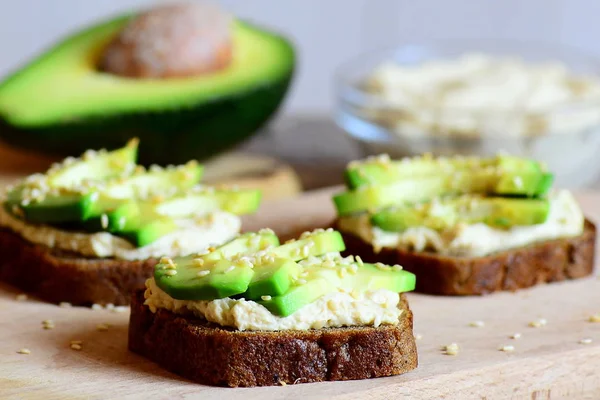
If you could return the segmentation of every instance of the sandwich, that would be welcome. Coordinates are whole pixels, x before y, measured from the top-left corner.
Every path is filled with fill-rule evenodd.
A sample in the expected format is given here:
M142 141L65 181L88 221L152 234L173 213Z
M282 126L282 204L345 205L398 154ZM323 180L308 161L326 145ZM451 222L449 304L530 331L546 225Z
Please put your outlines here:
M282 244L270 228L256 232L245 233L220 246L184 257L162 258L155 268L153 277L147 280L145 289L135 293L132 300L129 330L129 349L144 356L170 371L202 384L235 387L267 386L324 381L361 379L402 374L417 367L417 353L412 328L412 315L404 293L415 288L415 276L398 266L365 263L358 257L342 256L345 246L341 234L331 229L303 233L297 240L292 239Z
M444 295L476 295L503 290L514 290L542 283L581 278L592 274L594 263L596 230L594 224L586 218L571 192L553 188L553 176L541 162L503 154L492 157L433 157L429 155L395 160L383 155L351 162L345 172L346 190L333 196L338 215L334 225L343 235L350 252L370 262L397 263L418 276L416 291Z
M145 168L136 164L138 140L131 140L125 147L110 151L88 151L79 158L70 157L54 165L47 172L28 176L5 191L0 209L0 251L3 255L0 265L0 280L52 302L64 302L76 305L127 305L135 289L144 287L145 280L152 275L153 267L161 256L182 256L189 252L203 251L208 247L224 243L237 235L241 228L239 215L254 212L260 204L260 191L209 187L199 184L204 168L194 160L179 166Z

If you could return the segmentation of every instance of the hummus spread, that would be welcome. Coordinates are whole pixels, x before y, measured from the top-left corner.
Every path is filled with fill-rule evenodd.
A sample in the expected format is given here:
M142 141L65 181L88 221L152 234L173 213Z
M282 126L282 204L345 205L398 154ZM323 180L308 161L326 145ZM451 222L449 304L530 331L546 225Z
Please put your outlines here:
M584 217L581 209L572 194L564 189L550 194L550 210L548 218L544 223L530 226L516 226L509 229L500 229L491 227L482 223L472 224L460 224L448 230L440 232L424 227L418 227L410 228L403 232L387 232L371 225L368 215L341 217L339 223L339 229L353 234L372 244L377 251L383 248L397 248L418 251L432 251L445 255L474 257L487 255L499 251L524 246L535 242L577 236L583 233L584 225Z
M61 250L73 252L86 257L93 257L97 258L110 257L127 260L138 260L164 256L175 257L203 251L211 245L221 244L233 238L239 233L241 226L240 218L230 213L219 211L206 216L176 220L179 229L162 237L146 246L138 248L128 241L122 238L106 232L90 233L66 231L45 225L30 224L13 216L0 206L0 227L6 228L20 235L29 242Z
M239 330L264 331L296 330L318 329L328 327L357 326L378 326L382 324L397 324L402 313L398 306L400 299L399 294L388 290L379 290L355 293L335 292L327 294L286 317L275 316L263 306L251 300L226 298L209 301L176 300L160 289L152 278L146 281L145 303L153 313L162 308L176 313L191 314L217 324L236 328Z

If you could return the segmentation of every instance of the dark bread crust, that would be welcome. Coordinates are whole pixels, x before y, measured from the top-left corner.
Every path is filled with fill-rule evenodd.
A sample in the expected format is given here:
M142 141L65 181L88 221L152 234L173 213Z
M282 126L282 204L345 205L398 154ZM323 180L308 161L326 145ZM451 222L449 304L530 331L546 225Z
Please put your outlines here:
M324 381L361 379L401 374L418 367L417 352L413 331L413 317L403 294L400 306L404 311L397 326L332 328L316 330L271 332L263 331L254 332L248 331L243 332L218 326L192 316L181 316L162 309L153 314L144 303L143 290L133 295L129 328L129 349L150 359L170 371L197 382L211 385L237 387L266 386Z
M554 282L585 277L593 273L596 239L596 226L590 221L586 219L584 233L578 237L561 239L542 242L523 247L495 253L487 256L475 258L446 256L428 252L417 252L386 248L376 253L371 245L360 238L351 234L341 232L347 247L346 253L360 256L364 261L391 264L399 264L417 276L416 291L432 294L447 295L479 295L502 290L512 291L533 286L541 283Z
M110 303L117 305L128 305L133 291L143 287L146 279L152 275L157 260L153 259L134 261L111 259L91 259L64 252L55 251L45 246L32 244L14 232L0 228L0 281L8 283L37 296L46 301L55 303L68 302L74 305L90 306L95 303L104 305Z

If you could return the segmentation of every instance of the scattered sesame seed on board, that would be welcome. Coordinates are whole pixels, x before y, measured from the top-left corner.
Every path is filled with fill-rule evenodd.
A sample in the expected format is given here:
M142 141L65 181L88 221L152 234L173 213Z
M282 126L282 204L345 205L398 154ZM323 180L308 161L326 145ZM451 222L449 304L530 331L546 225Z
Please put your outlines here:
M31 354L31 351L27 348L22 348L17 351L18 354L23 354L27 355Z
M473 321L469 323L469 326L472 327L480 328L485 326L485 325L484 321L478 320L477 321Z
M64 308L68 308L72 307L72 304L68 302L60 302L59 305L59 307Z
M499 351L506 352L513 352L515 349L516 348L512 345L505 345L501 347L500 346Z
M583 344L588 345L586 344L590 344L594 341L590 338L584 338L578 341L579 344Z
M423 337L423 335L419 334L415 334L415 340L421 340Z
M520 339L522 335L520 334L522 333L515 333L511 335L510 334L509 338L516 340Z
M459 351L459 347L457 343L452 343L443 347L444 354L447 355L453 356L457 355Z
M543 318L542 318L532 321L528 324L530 326L528 327L539 328L547 325L547 320Z
M76 350L78 351L82 349L82 348L81 344L74 343L73 342L70 346L71 349Z
M91 308L93 310L101 310L104 308L99 304L94 303Z
M588 318L589 323L590 322L595 323L600 323L600 313L592 315Z

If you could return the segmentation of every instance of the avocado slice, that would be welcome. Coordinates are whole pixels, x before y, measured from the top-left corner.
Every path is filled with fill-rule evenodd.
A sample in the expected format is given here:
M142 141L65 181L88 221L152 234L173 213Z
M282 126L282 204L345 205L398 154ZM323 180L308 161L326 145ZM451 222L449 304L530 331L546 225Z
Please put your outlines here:
M282 295L258 302L264 306L275 315L284 317L290 315L324 295L340 289L347 290L367 291L385 289L397 292L405 292L414 290L416 281L415 275L401 269L381 264L380 265L363 263L354 263L347 265L337 265L331 269L318 265L307 266L304 270L305 279L297 282L287 292ZM345 268L348 272L340 274L341 268Z
M541 196L547 193L552 183L553 176L545 171L539 162L529 159L505 155L500 155L492 158L464 157L444 158L420 157L396 161L373 159L368 161L351 164L345 173L345 180L350 190L373 185L385 185L404 180L419 180L434 176L443 177L447 182L458 177L462 181L470 179L477 182L477 186L492 194L524 196Z
M6 203L9 210L16 211L28 221L34 223L48 223L52 224L82 221L94 209L99 197L94 191L107 180L116 178L132 172L135 165L138 144L138 140L131 140L122 148L113 151L84 155L79 159L70 160L54 166L44 175L37 179L27 180L8 193Z
M88 208L83 216L84 224L88 230L93 231L117 229L113 223L132 215L131 211L136 209L136 205L128 204L133 201L139 201L153 197L160 197L188 189L199 183L204 168L195 161L191 161L186 164L176 167L171 167L166 169L154 168L149 171L143 171L107 184L101 188L95 202Z
M222 70L183 79L131 79L101 72L97 66L102 50L135 15L123 15L96 24L69 36L0 83L0 138L12 145L64 156L81 153L89 148L115 148L121 145L123 138L138 137L142 140L139 157L140 163L179 164L191 159L205 159L247 138L260 128L277 109L285 95L293 75L295 57L292 44L283 37L240 20L232 22L233 61Z
M254 266L254 274L246 292L242 295L245 298L253 300L259 299L265 296L275 296L285 294L291 286L293 282L299 275L302 270L301 266L292 260L283 258L277 258L273 260L274 261Z
M509 228L514 226L533 225L545 222L550 210L550 202L546 199L494 198L471 196L463 196L456 198L448 198L422 204L412 207L399 207L378 212L371 217L372 224L386 231L401 232L409 228L422 226L436 230L442 230L450 228L460 222L470 224L481 223L498 228Z
M174 298L184 300L212 300L227 297L246 292L254 274L252 267L231 261L233 257L244 253L253 253L271 246L279 245L279 239L271 232L260 232L243 234L223 245L206 254L181 257L170 260L163 260L155 266L154 277L157 284L161 289ZM177 272L167 272L173 269Z
M539 193L539 188L547 189L551 186L552 178L551 174L543 173L536 173L532 175L518 172L499 176L494 171L480 170L478 171L470 171L456 172L451 175L443 173L395 181L391 183L361 187L337 194L332 198L340 215L348 215L359 212L368 211L374 212L379 209L397 205L403 205L424 202L437 197L448 196L456 196L466 194L499 194L498 191L508 191L512 193L501 194L519 197L530 197L534 191ZM532 186L524 187L529 182Z
M298 240L290 242L275 248L270 253L277 257L284 257L292 260L297 261L313 256L319 256L327 253L340 252L345 251L345 244L340 232L330 229L326 230L314 231L306 234Z

